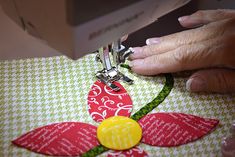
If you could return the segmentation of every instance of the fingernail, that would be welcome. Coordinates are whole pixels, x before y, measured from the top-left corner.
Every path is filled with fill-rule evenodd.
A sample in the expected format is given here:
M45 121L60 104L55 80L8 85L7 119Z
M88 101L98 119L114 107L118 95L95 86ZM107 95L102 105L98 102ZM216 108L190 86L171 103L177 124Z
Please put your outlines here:
M140 47L133 47L135 48L131 47L132 48L128 48L134 53L130 55L133 56L134 55L135 56L141 53L142 52L142 48Z
M141 66L143 64L143 60L141 59L137 60L134 60L129 63L129 66L132 67L137 66Z
M147 39L146 42L147 45L151 45L160 43L160 38L149 38L151 39Z
M206 82L200 78L190 78L186 83L186 90L193 92L197 92L202 91L206 88Z
M183 17L179 17L178 20L180 22L182 22L188 19L190 17L188 16L181 16Z
M130 61L129 64L129 65L132 69L133 65L133 61Z

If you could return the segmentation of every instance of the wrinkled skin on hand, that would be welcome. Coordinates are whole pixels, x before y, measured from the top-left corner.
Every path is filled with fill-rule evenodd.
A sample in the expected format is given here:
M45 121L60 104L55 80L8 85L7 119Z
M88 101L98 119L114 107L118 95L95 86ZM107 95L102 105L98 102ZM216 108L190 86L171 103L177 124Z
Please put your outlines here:
M217 92L222 93L235 92L235 10L210 10L206 11L199 11L191 15L178 18L181 25L184 27L193 29L157 38L151 38L146 40L146 46L133 48L134 53L130 57L131 61L130 65L133 71L139 74L146 75L154 75L162 73L176 72L180 71L189 70L200 69L191 76L187 82L186 85L187 90L194 92L199 92L203 91L210 92Z

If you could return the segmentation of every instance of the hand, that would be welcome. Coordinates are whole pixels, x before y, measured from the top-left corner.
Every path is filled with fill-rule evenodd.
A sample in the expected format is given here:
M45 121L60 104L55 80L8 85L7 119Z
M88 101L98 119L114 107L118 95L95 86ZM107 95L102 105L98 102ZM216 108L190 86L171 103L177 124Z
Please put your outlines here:
M196 92L202 91L217 92L235 92L235 18L235 11L231 10L210 10L208 11L199 11L189 16L180 17L178 20L183 27L192 28L195 29L188 30L170 35L157 38L151 38L146 40L146 46L133 48L134 53L130 57L131 60L130 65L133 71L139 74L148 75L155 75L161 73L165 73L181 71L185 70L202 69L193 74L186 83L186 87L189 91Z

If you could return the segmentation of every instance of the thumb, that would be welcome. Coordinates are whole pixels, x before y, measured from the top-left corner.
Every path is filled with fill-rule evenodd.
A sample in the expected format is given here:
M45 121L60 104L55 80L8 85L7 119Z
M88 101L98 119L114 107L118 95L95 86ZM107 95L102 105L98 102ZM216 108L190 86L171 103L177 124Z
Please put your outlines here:
M224 93L235 92L235 70L229 69L212 69L208 70L202 70L197 72L192 75L186 83L186 89L192 92L209 92Z
M229 18L234 18L235 16L235 11L227 9L228 10L223 9L219 9L217 10L207 10L203 11L203 10L195 12L194 14L188 16L184 16L179 18L178 19L180 23L183 27L192 28L207 24L211 22L222 20Z

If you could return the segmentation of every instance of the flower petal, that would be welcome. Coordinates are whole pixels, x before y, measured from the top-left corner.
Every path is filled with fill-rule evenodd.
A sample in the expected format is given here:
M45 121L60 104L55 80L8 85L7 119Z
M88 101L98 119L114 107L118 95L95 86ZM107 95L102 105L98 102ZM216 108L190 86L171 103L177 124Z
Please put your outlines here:
M98 145L99 145L98 141L96 137L96 127L92 125L78 122L62 122L44 126L33 130L21 136L13 141L11 142L14 144L20 147L22 147L41 154L57 156L69 156L80 155L84 153Z
M176 146L188 143L189 142L194 141L207 134L213 129L214 129L219 122L219 120L213 119L202 118L197 116L181 113L156 113L147 115L146 116L139 120L139 125L140 124L142 128L143 134L142 142L150 145L166 147Z
M148 154L142 149L138 147L134 147L134 148L128 150L122 151L114 151L107 154L107 157L121 157L119 156L124 157L148 157Z
M132 101L130 97L127 92L121 84L117 82L113 83L118 86L121 89L118 91L114 91L103 83L98 80L93 85L88 95L88 109L90 114L94 120L98 122L102 122L103 120L113 116L124 116L129 117L131 113L132 107Z

